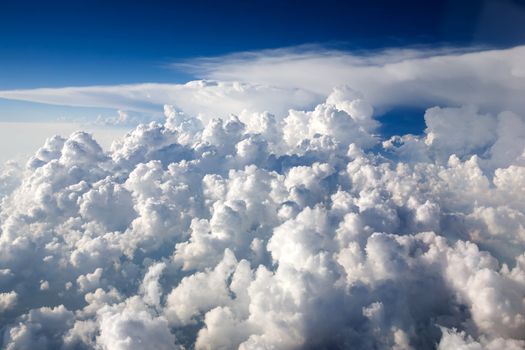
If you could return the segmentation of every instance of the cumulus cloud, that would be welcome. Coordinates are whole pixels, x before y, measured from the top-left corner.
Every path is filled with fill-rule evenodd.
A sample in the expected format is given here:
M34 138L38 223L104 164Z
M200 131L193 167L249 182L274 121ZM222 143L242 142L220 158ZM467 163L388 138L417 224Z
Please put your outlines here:
M11 163L1 172L0 203L0 296L1 344L8 349L303 349L326 348L385 349L525 349L525 136L525 118L516 112L496 111L475 105L430 107L425 114L426 129L422 135L400 135L384 140L367 94L342 85L329 93L321 103L306 110L291 109L281 115L249 110L223 118L198 118L167 104L164 120L139 125L104 151L90 134L78 131L68 137L52 136L22 167Z
M0 293L0 312L3 312L14 307L15 305L17 300L17 296L16 292L12 291L13 292L4 293Z

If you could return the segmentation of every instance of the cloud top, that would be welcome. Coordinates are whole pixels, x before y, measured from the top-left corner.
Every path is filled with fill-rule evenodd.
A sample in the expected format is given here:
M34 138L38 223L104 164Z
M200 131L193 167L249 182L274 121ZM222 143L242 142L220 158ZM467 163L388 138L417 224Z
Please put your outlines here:
M456 106L472 104L496 113L506 109L521 114L525 113L522 92L525 88L525 65L522 58L525 54L525 46L503 49L474 48L470 50L446 48L440 50L423 48L395 49L371 52L348 52L311 45L307 46L250 52L211 58L204 58L173 64L172 68L193 72L195 76L206 79L182 84L162 84L152 83L112 86L71 87L0 91L1 98L71 106L106 107L136 112L157 113L165 102L190 115L201 116L208 120L218 116L225 118L231 113L237 114L244 110L254 112L266 110L282 118L290 108L307 110L322 102L334 86L347 85L359 90L378 111L401 106L416 106L422 108L432 105L445 105Z
M164 121L139 125L105 152L90 134L78 131L68 137L52 136L22 167L10 163L0 175L0 313L2 324L0 341L5 349L306 349L313 348L400 349L440 348L525 349L525 132L525 118L515 111L492 111L475 105L431 107L425 113L426 128L422 136L402 135L384 139L378 132L380 124L374 117L374 105L364 93L346 85L329 92L322 102L308 109L290 109L282 114L248 110L223 118L197 117L166 104ZM284 104L287 89L230 83L200 82L172 88L188 98L196 93L206 97L210 109L217 103L219 112L238 103L226 95L214 94L224 90L240 99L246 92ZM152 100L162 101L164 88L151 84ZM412 58L439 65L453 58ZM127 89L105 88L120 97ZM83 96L86 89L71 89L72 96ZM486 52L489 61L503 53ZM507 60L512 62L514 51L509 50ZM193 109L202 106L197 98Z

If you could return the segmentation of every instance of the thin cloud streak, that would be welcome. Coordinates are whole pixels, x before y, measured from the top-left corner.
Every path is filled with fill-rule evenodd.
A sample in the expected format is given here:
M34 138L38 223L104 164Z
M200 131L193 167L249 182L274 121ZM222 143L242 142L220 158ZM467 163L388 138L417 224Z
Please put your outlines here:
M375 106L377 113L396 106L428 107L435 105L476 105L485 110L496 112L509 109L518 113L525 113L525 100L521 97L525 87L525 46L519 46L511 49L465 52L452 48L433 50L423 48L395 49L372 53L353 53L322 48L315 46L306 46L235 54L212 58L203 58L172 64L172 68L190 71L203 80L195 81L184 84L164 84L152 83L104 86L71 87L0 91L1 98L59 105L115 108L150 114L160 114L163 104L171 104L188 114L197 115L207 120L213 117L248 111L262 111L271 106L270 112L283 117L289 108L307 109L323 101L335 86L347 85L360 92Z

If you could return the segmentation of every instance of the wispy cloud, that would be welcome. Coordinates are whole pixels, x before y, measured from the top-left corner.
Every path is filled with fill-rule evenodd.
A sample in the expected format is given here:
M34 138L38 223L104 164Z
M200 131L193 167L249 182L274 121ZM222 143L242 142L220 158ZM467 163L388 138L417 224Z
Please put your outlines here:
M426 106L430 104L475 104L485 108L525 110L525 103L522 97L522 92L525 85L525 45L510 49L496 50L477 48L466 50L454 48L430 49L426 48L394 49L375 52L348 52L309 46L296 48L243 53L214 58L206 58L175 64L177 68L185 67L192 70L196 75L209 79L258 83L272 86L301 88L316 94L327 95L334 85L345 84L363 92L373 105L387 108L394 105L413 105Z
M272 113L285 114L288 108L308 108L320 102L336 85L348 85L361 92L379 111L395 106L417 106L474 104L484 109L497 111L508 109L521 113L525 111L525 100L521 97L525 87L525 46L500 50L476 49L468 51L450 48L435 50L423 48L395 49L376 52L349 52L313 46L302 46L290 48L241 53L211 58L203 58L172 64L173 68L190 71L204 80L180 84L163 84L151 83L124 85L52 88L0 91L1 98L74 106L105 107L149 113L160 113L162 104L171 104L188 113L208 117L238 113L244 109L261 111L270 108Z
M46 88L23 90L0 91L0 98L69 106L113 108L144 113L162 114L162 108L164 104L171 104L187 113L208 119L215 116L226 116L232 113L238 113L245 109L255 111L264 110L270 108L270 112L278 114L284 114L288 108L299 108L311 105L321 97L300 89L277 87L235 82L221 82L200 80L182 84L164 84L150 83L126 85L52 88Z

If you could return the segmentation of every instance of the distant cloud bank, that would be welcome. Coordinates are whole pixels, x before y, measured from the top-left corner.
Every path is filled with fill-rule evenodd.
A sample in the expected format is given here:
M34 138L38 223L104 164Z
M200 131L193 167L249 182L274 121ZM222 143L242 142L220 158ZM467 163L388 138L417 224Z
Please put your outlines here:
M205 79L184 84L162 84L152 83L125 85L52 88L0 91L1 98L61 105L91 107L106 107L135 112L156 113L164 104L168 103L191 115L200 115L209 119L217 116L226 117L231 113L238 114L243 110L254 111L266 111L284 117L290 108L309 109L322 102L334 86L348 85L360 91L380 111L394 107L405 106L425 107L440 104L457 106L472 104L491 111L511 110L517 113L525 113L525 103L522 97L525 86L525 46L499 50L471 50L467 52L456 49L431 50L427 49L394 49L375 52L351 53L314 46L301 47L236 54L221 57L196 59L171 65L175 69L183 69Z

